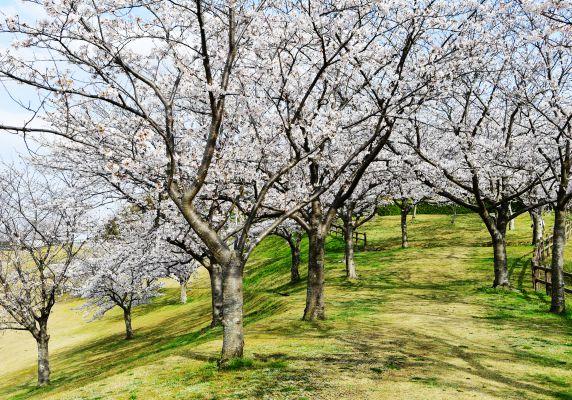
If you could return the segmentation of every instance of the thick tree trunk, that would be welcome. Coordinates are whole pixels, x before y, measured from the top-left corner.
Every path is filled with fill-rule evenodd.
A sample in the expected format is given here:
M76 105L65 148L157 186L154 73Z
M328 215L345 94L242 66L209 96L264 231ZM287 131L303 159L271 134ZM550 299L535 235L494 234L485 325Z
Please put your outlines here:
M234 358L241 358L243 355L244 339L243 326L243 264L236 254L234 255L228 264L223 267L223 316L222 320L223 326L223 345L221 359L222 364Z
M303 320L310 321L318 319L325 319L324 287L325 277L324 263L325 245L324 228L322 225L322 209L319 201L313 201L310 221L309 244L308 273L307 284L306 306L304 311Z
M182 281L181 283L180 281L180 300L181 304L186 304L187 302L187 283L186 281Z
M357 279L357 275L355 266L354 255L354 228L351 219L345 219L344 222L345 253L346 275L347 279Z
M503 237L498 237L493 239L494 257L494 272L495 276L493 284L493 287L506 287L510 286L508 274L507 262L506 249L506 239Z
M128 340L133 339L133 331L131 321L131 309L129 308L125 308L123 309L124 315L124 319L126 331L125 339Z
M291 252L291 283L298 282L300 279L299 267L300 263L300 249L301 235L295 232L288 240Z
M223 310L223 300L222 269L220 265L212 262L208 270L210 278L211 292L212 315L211 328L222 324Z
M402 248L406 248L408 247L407 226L407 217L409 210L409 208L402 208L401 211L401 242Z
M48 385L50 382L49 349L48 348L49 340L49 336L47 332L47 320L45 323L41 323L39 335L36 337L38 353L38 385L43 386Z
M324 266L325 240L319 228L315 229L313 228L309 235L309 250L308 273L306 304L304 312L303 320L311 321L318 319L325 320L324 289L324 283L325 279Z
M556 207L554 211L555 217L553 236L553 244L551 266L551 305L550 312L558 314L561 314L565 312L565 299L563 270L564 260L564 250L566 239L566 219L565 210L560 207Z
M542 213L540 209L536 209L529 212L532 220L533 235L532 244L535 245L541 241L542 241L544 234L544 222L542 217Z
M506 242L506 229L507 225L504 221L496 225L496 231L491 235L492 239L494 255L494 278L493 287L501 287L505 288L510 286L507 263Z

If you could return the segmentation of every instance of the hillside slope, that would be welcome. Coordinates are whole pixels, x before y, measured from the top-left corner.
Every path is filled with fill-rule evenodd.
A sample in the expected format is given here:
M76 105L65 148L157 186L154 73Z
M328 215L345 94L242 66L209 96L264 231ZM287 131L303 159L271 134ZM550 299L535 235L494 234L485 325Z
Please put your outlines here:
M76 309L80 303L73 299L58 305L51 323L52 387L35 389L35 349L33 340L24 333L0 333L0 398L27 399L445 399L546 399L551 398L572 399L572 318L547 315L547 296L531 291L529 263L530 224L527 215L519 219L509 235L509 260L513 283L521 291L501 292L489 289L492 278L492 253L486 231L475 215L459 216L455 225L451 225L449 216L421 215L409 226L410 249L399 248L399 217L379 217L367 225L369 249L355 254L360 280L348 283L344 277L343 242L331 237L327 246L327 321L312 323L301 322L305 295L305 283L289 284L289 249L279 238L268 238L256 250L247 267L245 282L246 359L224 371L217 371L216 362L221 343L221 328L209 329L209 285L204 274L190 288L188 305L179 305L177 288L167 288L157 301L134 312L135 340L123 341L123 322L119 312L87 324Z

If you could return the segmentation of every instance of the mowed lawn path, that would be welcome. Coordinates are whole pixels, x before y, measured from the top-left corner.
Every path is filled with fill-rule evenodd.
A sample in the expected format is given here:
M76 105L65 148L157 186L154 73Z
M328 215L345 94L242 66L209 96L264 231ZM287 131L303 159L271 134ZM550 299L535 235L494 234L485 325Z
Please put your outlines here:
M203 273L190 288L188 305L177 304L177 289L169 286L154 303L140 308L134 315L135 340L123 341L121 315L115 312L89 324L76 309L81 303L75 300L60 303L51 322L52 387L35 389L35 343L24 333L0 333L0 398L73 399L507 399L572 399L572 317L548 315L549 298L531 290L529 261L531 228L529 216L521 216L509 236L509 261L514 291L491 290L492 278L492 251L488 235L476 215L462 215L453 226L448 215L419 215L409 228L411 248L401 249L398 217L379 217L367 225L368 249L355 254L360 280L349 282L344 278L343 241L333 237L327 243L327 320L314 323L301 322L305 295L305 283L289 284L289 249L279 238L269 238L258 247L247 267L245 279L246 359L221 372L215 365L221 343L221 328L205 329L209 321L209 296L207 276ZM567 250L572 261L572 243Z

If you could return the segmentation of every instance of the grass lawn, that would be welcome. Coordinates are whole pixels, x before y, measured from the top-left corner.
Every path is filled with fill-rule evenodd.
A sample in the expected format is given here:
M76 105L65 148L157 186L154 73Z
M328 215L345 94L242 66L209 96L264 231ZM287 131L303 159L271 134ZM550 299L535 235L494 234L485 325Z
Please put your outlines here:
M80 303L73 299L57 305L50 323L53 385L40 389L35 388L35 343L29 334L18 332L0 333L0 399L401 399L572 399L572 315L556 316L548 314L549 300L544 294L531 291L529 258L531 231L528 215L517 219L515 230L509 232L509 264L514 291L497 291L490 288L493 278L491 240L476 215L459 215L454 226L447 215L419 215L409 228L410 248L400 249L399 216L374 218L366 227L370 249L355 254L359 280L350 283L344 279L343 242L333 237L327 242L326 321L308 323L301 321L305 296L305 283L289 284L289 247L275 236L264 241L255 251L247 267L245 277L245 359L220 372L215 364L221 347L221 328L208 329L210 306L208 276L204 272L190 288L188 305L178 305L178 288L169 286L154 303L134 311L135 340L124 341L122 314L114 312L97 321L87 323L77 309ZM572 244L567 249L567 258L572 261ZM303 255L308 245L303 241Z

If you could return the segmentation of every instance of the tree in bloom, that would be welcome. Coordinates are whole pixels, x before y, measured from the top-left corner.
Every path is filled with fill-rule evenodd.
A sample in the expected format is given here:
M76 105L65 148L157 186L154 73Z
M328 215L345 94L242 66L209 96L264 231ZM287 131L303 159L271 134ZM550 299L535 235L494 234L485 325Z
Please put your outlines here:
M368 16L376 27L360 33L371 39L358 44L344 45L342 59L351 64L351 70L338 62L331 67L324 65L325 77L319 82L321 90L310 99L312 106L302 110L292 106L291 98L303 97L296 77L292 80L290 71L298 71L298 59L289 57L291 53L306 52L306 43L301 42L292 50L289 46L275 58L275 63L287 66L282 73L286 89L271 92L272 97L277 99L277 109L285 131L290 133L288 137L289 153L305 154L316 146L321 150L293 172L289 180L295 188L290 194L300 197L308 193L322 193L293 216L307 233L309 240L308 282L306 303L303 320L325 319L324 276L324 248L325 238L340 209L350 198L366 172L378 157L390 138L424 102L433 97L446 79L447 64L456 58L456 43L465 25L463 21L474 13L471 7L453 6L448 2L432 2L420 5L407 2L394 2L387 7L373 8ZM316 32L318 44L322 40L320 32ZM325 63L329 59L327 53L321 56ZM324 137L329 138L322 146L320 140ZM314 58L320 60L320 48ZM339 40L334 36L333 42L338 44Z
M195 274L198 264L190 259L189 261L178 262L174 262L171 264L165 266L165 274L169 277L173 279L179 284L180 290L180 300L181 304L187 304L187 287L191 277Z
M417 177L412 166L406 162L397 154L388 154L386 158L386 164L384 170L379 172L379 179L383 187L383 193L385 197L390 199L400 210L401 244L402 249L409 247L408 236L408 223L407 218L410 212L421 202L434 196L433 190L421 181Z
M214 327L222 324L223 306L222 268L211 253L209 249L201 240L182 217L172 202L158 202L159 225L157 229L157 235L172 246L174 252L183 252L187 257L189 264L187 268L193 268L193 272L200 266L206 269L209 275L211 294L211 311L212 317L210 326ZM213 201L210 205L210 210L203 213L211 226L223 237L231 237L238 224L236 209L232 207L232 203L223 203ZM201 203L200 208L206 207L206 203Z
M507 266L506 245L506 233L509 222L517 216L543 204L547 200L541 199L536 203L524 199L539 185L544 181L546 169L537 167L544 163L537 149L541 141L529 119L529 114L522 103L513 101L511 94L519 92L521 83L510 66L508 55L515 51L514 42L507 39L512 35L503 21L512 14L506 10L488 14L481 26L473 25L462 47L465 58L449 70L453 77L451 85L412 119L411 130L403 132L402 139L412 152L404 157L422 181L433 189L438 195L478 213L491 236L494 256L494 287L506 287L510 286ZM519 202L522 206L515 210L510 206ZM403 147L404 155L409 153Z
M356 230L370 220L376 215L378 206L382 195L382 188L377 170L370 168L358 185L351 196L338 211L338 216L342 223L343 232L343 236L345 244L345 257L346 277L349 279L358 279L354 257L355 243L354 238Z
M358 49L375 37L376 23L368 14L371 7L358 2L342 10L327 4L309 8L297 2L272 3L230 2L221 6L218 2L203 1L181 4L170 1L130 4L107 1L101 3L56 1L44 4L48 19L27 25L16 18L8 21L6 28L20 38L17 45L37 50L36 57L23 59L16 48L2 55L1 77L34 87L50 97L42 103L50 128L3 127L8 130L24 132L44 131L62 138L58 146L63 159L67 158L74 169L105 182L118 194L138 204L152 191L167 195L223 271L223 360L241 356L243 351L242 306L242 277L244 264L253 247L285 219L310 201L308 195L282 205L280 214L274 222L258 224L260 218L270 214L264 203L282 190L280 180L297 165L315 154L329 140L329 136L308 142L303 152L290 152L288 138L298 134L309 110L316 111L322 120L327 119L330 108L315 108L324 86L326 70L333 66L339 71L358 68L359 51L350 57L350 49ZM202 204L224 199L235 207L236 225L230 235L220 234L209 221L208 210L213 208ZM298 90L287 101L289 109L297 110L289 121L291 129L284 131L269 91L282 86ZM275 56L286 45L294 49L299 44L295 62L290 64L288 81L282 81L283 72ZM43 68L48 53L52 58L50 67ZM306 57L305 46L318 57ZM284 109L284 98L279 98L279 108Z
M38 360L38 385L47 385L50 381L49 342L48 323L54 306L60 295L68 289L70 264L75 260L82 249L88 229L88 207L81 199L75 189L66 185L66 181L57 176L45 176L30 170L15 169L4 165L0 180L0 236L3 242L3 249L0 253L0 329L11 329L28 331L37 342Z
M523 105L529 114L530 125L536 135L542 138L538 148L553 184L543 183L544 194L551 202L555 217L553 232L553 245L551 265L551 312L560 314L565 312L564 251L566 239L566 215L572 196L572 80L572 29L570 7L570 2L539 2L525 1L515 6L512 11L516 52L511 53L511 66L517 76L523 83L515 95L515 101Z
M290 219L283 222L275 231L275 235L276 235L284 239L289 245L291 257L291 274L290 280L292 284L300 281L300 274L299 270L300 262L300 248L303 232L299 225L293 220Z
M159 280L167 272L166 268L179 262L166 260L167 254L163 251L157 252L158 241L155 236L147 230L146 215L138 213L127 213L114 220L115 231L110 235L108 230L89 242L89 255L77 260L72 267L72 276L77 285L74 293L87 301L81 308L92 313L94 318L98 318L115 307L119 307L123 312L126 333L125 338L129 340L133 338L132 318L132 309L136 306L149 303L153 298L159 295L159 290L162 286Z
M168 198L223 272L223 339L222 362L243 355L243 269L253 247L285 220L311 204L303 226L310 234L310 271L305 319L324 318L323 273L324 238L338 210L349 197L368 167L385 144L396 124L427 98L443 80L444 61L454 58L457 38L473 8L440 0L420 5L401 0L385 7L356 0L347 1L343 8L328 2L305 4L298 2L200 1L179 3L168 0L153 2L98 2L58 0L44 3L47 19L28 25L17 18L8 20L5 28L18 38L16 46L25 47L27 57L14 48L0 56L0 77L36 88L42 96L43 115L50 125L46 128L2 126L6 130L24 132L44 131L61 138L56 144L57 156L71 168L106 185L107 190L140 206L151 192ZM231 229L220 231L210 220L209 211L219 207L228 214L222 219L233 217Z

